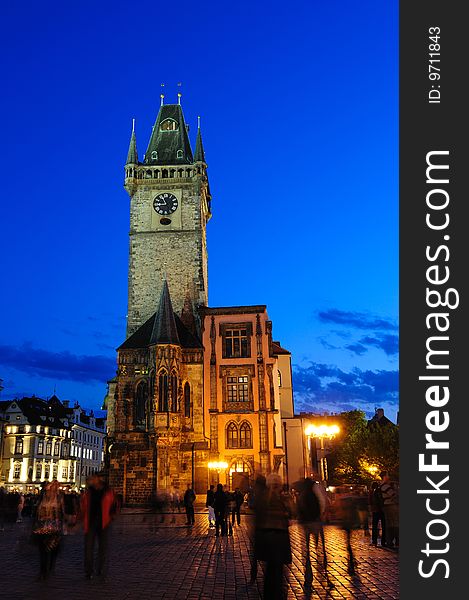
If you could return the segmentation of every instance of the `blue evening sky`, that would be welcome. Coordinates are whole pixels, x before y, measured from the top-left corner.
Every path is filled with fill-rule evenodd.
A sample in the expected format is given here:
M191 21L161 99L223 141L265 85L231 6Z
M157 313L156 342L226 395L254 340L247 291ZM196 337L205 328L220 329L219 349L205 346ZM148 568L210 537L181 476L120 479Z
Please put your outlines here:
M335 0L207 2L35 2L5 4L0 35L3 89L0 99L2 119L2 189L0 373L4 388L2 399L29 394L47 397L54 392L91 408L99 407L115 368L115 349L125 338L129 200L123 188L123 169L134 116L139 154L143 156L157 112L162 82L168 104L177 100L178 82L182 82L182 102L194 146L198 114L201 120L213 199L213 217L208 226L210 306L267 304L275 338L292 352L297 410L336 412L359 407L372 414L375 406L383 406L391 419L396 420L398 382L398 2Z

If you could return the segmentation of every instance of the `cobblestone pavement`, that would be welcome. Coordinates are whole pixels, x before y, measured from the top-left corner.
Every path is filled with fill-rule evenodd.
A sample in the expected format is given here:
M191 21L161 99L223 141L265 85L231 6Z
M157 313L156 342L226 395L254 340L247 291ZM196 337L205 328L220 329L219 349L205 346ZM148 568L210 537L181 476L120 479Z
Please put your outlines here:
M123 600L171 599L178 600L233 600L262 598L263 572L261 562L256 584L250 585L249 530L247 524L252 517L243 515L241 527L234 527L233 537L216 538L213 529L209 529L206 514L196 514L196 523L192 528L186 527L184 515L177 515L176 523L172 524L170 515L165 516L165 522L160 523L161 516L143 512L135 514L121 514L112 527L109 554L109 571L105 580L98 578L86 580L83 573L83 541L81 532L66 536L57 563L56 573L44 582L35 581L38 574L37 548L29 543L30 524L27 519L21 524L5 524L5 532L0 532L0 549L1 565L0 598L20 600L54 599L87 600L97 598ZM344 532L332 525L325 527L329 575L334 587L328 588L321 557L313 553L312 565L314 573L313 589L310 593L303 588L304 579L303 536L296 523L290 527L293 561L285 570L285 583L288 599L326 598L333 599L398 599L398 555L390 551L370 546L370 538L359 531L353 533L353 545L358 563L356 578L348 575Z

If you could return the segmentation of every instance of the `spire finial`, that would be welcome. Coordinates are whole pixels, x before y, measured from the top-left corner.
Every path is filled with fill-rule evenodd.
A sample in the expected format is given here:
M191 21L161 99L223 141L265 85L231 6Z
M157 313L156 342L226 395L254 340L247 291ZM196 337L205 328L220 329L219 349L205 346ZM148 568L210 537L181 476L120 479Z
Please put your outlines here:
M135 131L135 118L133 118L132 121L132 133L136 132Z
M199 130L200 128L201 117L199 116L197 116L198 128Z
M164 104L164 91L163 89L165 85L164 83L159 84L161 85L160 101L160 105L163 106Z
M180 82L179 81L177 85L179 89L177 96L178 98L178 105L182 104L181 103L181 99L182 95L181 90L182 83Z

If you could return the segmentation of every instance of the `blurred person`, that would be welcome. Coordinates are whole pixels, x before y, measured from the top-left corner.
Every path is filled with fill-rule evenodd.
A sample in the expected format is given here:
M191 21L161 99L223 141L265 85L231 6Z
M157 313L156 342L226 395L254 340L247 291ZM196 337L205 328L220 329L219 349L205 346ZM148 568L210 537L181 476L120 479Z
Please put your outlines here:
M357 501L357 508L360 520L361 526L363 528L365 537L370 535L369 530L369 514L368 499L368 495L365 490L358 495Z
M252 487L248 495L249 508L254 511L254 523L251 532L252 545L251 564L250 583L253 584L257 577L259 554L260 553L261 541L259 534L260 529L259 527L262 523L263 515L265 511L266 495L267 490L265 477L259 474L256 478L253 489Z
M185 492L183 500L186 512L187 520L186 524L190 526L194 525L195 521L194 504L196 497L194 490L192 488L191 484L187 484L187 488Z
M327 498L324 488L318 483L308 477L301 482L294 484L297 491L296 508L298 521L303 530L305 541L305 587L312 587L313 575L311 561L310 544L311 536L314 539L316 551L318 550L319 539L321 537L323 553L323 563L328 584L332 586L329 577L327 567L327 556L325 544L324 530L322 525L327 506Z
M87 478L87 488L81 496L80 506L80 515L82 519L85 536L84 540L85 554L84 560L85 574L88 579L92 579L94 572L94 550L96 539L98 546L98 559L97 572L98 576L104 576L105 574L110 524L117 514L119 507L113 491L107 485L102 474L94 474Z
M40 565L40 570L39 579L47 579L54 570L57 557L59 550L63 532L63 519L64 515L63 496L60 492L58 482L55 480L46 485L40 501L37 507L34 519L32 531L32 538L38 547L39 551Z
M239 487L236 487L233 496L234 505L232 505L231 520L232 518L232 525L235 525L235 519L237 524L239 527L241 519L240 516L241 508L243 504L244 500L244 494L241 492Z
M356 575L356 570L357 562L354 556L351 541L351 534L353 530L360 529L361 524L358 510L359 502L359 496L352 491L349 493L339 496L341 497L337 500L338 508L338 515L342 528L346 534L346 544L348 556L348 573L351 575Z
M281 496L282 484L281 477L276 473L270 473L266 479L267 489L256 504L256 520L257 536L256 559L267 562L264 578L264 599L279 600L285 597L283 586L283 565L291 563L292 559L289 532L288 528L291 511Z
M373 482L369 494L369 504L372 517L372 539L371 544L377 546L378 541L379 525L381 523L381 546L386 546L386 529L385 518L383 508L384 506L380 486L378 482Z
M381 495L383 500L383 510L386 523L386 546L390 548L398 547L399 543L399 509L397 487L391 480L388 471L383 471L380 475L382 479L382 482L380 486Z
M223 536L227 534L227 514L228 498L226 493L223 488L223 484L219 483L215 492L214 497L215 529L216 527L216 537L219 537L221 530L221 535Z
M24 507L25 501L25 497L23 493L19 493L17 508L17 517L16 521L17 523L21 523L23 519L22 520L22 515Z
M206 500L206 506L208 509L208 513L209 527L214 527L215 525L214 497L215 496L214 487L213 483L207 491Z
M4 487L0 485L0 532L3 532L4 530L5 519L7 511L7 494Z

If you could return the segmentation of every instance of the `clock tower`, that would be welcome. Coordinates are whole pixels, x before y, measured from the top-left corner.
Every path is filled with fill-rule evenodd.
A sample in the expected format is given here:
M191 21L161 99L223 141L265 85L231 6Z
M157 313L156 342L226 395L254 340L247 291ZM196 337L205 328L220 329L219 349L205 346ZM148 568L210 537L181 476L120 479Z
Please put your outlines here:
M197 134L195 155L192 150L181 104L163 104L163 98L143 161L138 160L136 135L133 127L125 169L125 187L130 197L130 225L128 295L127 338L152 316L161 294L164 280L168 282L174 311L180 315L184 309L190 311L197 319L198 307L208 305L206 225L211 216L211 198L201 132L199 123Z

